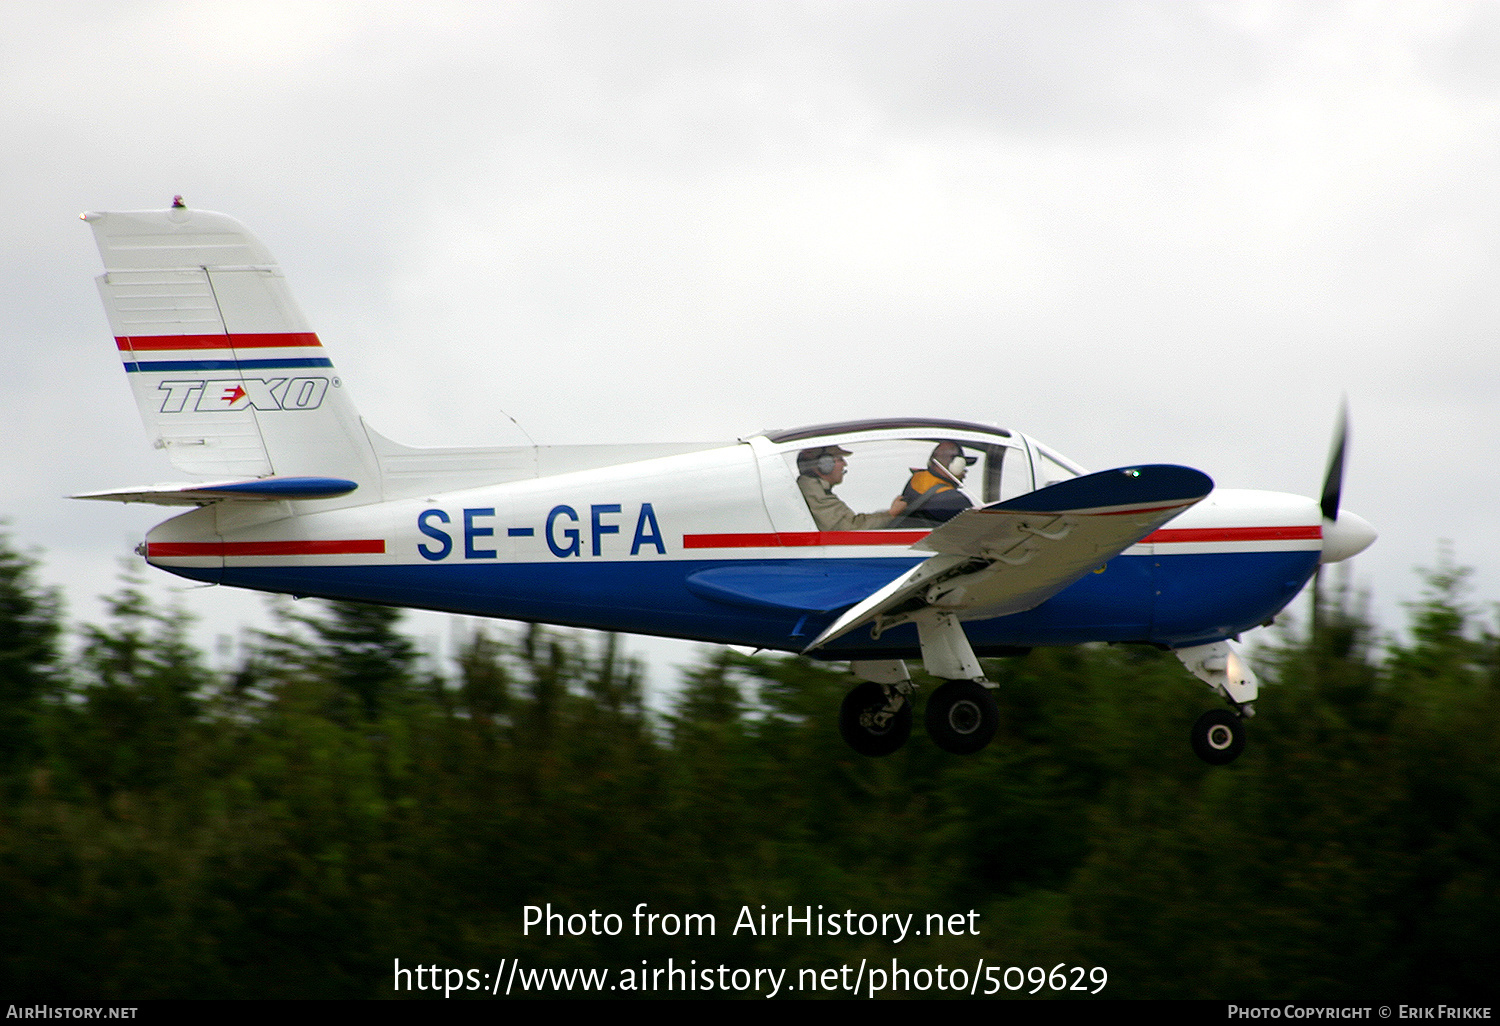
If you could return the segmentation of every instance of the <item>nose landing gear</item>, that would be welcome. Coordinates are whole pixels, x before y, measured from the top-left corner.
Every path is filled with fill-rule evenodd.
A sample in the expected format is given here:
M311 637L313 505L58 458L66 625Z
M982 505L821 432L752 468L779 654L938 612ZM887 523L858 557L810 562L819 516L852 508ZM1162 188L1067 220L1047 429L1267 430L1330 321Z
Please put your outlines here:
M1205 762L1214 765L1226 765L1234 761L1244 749L1246 740L1243 720L1224 709L1215 709L1204 713L1193 725L1190 737L1192 747L1196 755Z
M1253 672L1229 640L1174 651L1185 667L1234 708L1236 712L1218 709L1204 713L1193 725L1190 738L1195 755L1210 765L1226 765L1234 761L1244 750L1246 742L1245 720L1254 714L1254 702L1258 693L1258 682Z

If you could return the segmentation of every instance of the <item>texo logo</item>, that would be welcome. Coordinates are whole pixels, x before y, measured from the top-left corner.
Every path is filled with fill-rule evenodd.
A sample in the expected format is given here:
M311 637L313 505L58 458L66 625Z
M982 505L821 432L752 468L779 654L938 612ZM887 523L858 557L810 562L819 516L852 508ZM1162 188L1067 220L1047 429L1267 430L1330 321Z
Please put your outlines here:
M329 380L323 376L267 379L238 378L209 380L170 380L159 383L158 390L166 392L158 412L165 413L232 411L250 408L263 411L278 410L312 410L320 406L329 386Z

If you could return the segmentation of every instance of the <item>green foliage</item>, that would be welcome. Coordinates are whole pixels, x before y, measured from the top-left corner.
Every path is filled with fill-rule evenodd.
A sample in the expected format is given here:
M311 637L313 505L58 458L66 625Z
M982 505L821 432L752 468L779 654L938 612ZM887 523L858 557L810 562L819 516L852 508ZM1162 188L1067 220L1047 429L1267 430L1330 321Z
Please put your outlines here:
M14 770L37 754L37 719L42 701L56 690L57 682L57 644L60 632L59 602L54 591L36 585L34 562L12 548L7 537L0 532L0 775Z
M259 651L244 675L247 682L263 675L282 682L298 682L310 701L322 703L324 713L343 721L376 720L393 705L406 701L415 681L416 648L397 628L402 615L399 609L356 602L324 602L325 615L295 609L283 599L272 606L283 628L279 631L260 635Z
M834 718L851 681L841 668L789 657L706 650L661 716L647 711L642 670L613 637L593 639L537 628L476 630L443 680L433 676L391 609L351 604L285 605L276 631L254 638L240 667L219 676L189 642L183 613L156 608L132 579L110 601L107 623L84 628L76 668L58 670L56 600L34 583L30 563L0 545L0 707L9 739L0 827L0 989L28 1000L172 997L391 997L391 962L489 969L512 957L534 966L629 968L670 958L795 968L901 957L903 964L1104 965L1110 996L1473 1003L1494 990L1489 967L1500 960L1500 771L1496 764L1500 639L1464 599L1465 574L1445 563L1428 573L1405 640L1382 647L1347 589L1331 588L1306 636L1287 635L1258 659L1265 686L1246 755L1231 767L1207 768L1188 751L1187 726L1214 702L1168 652L1090 645L988 663L1002 717L996 742L975 757L945 756L920 734L888 759L859 758L840 743ZM884 940L731 935L740 906L908 913L977 913L981 936ZM522 906L629 914L643 901L653 913L715 913L719 933L703 938L522 934Z
M67 781L89 790L106 803L114 794L168 786L179 777L179 759L190 756L195 747L193 732L211 677L186 635L191 620L181 610L165 611L154 608L144 595L139 577L127 575L119 592L105 600L112 619L103 626L85 626L68 701L55 710L53 746Z

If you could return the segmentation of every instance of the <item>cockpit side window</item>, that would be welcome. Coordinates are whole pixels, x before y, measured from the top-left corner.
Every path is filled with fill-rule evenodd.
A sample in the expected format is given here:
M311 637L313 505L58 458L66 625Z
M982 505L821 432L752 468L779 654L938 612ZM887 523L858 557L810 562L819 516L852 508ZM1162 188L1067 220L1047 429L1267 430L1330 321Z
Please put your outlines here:
M984 462L983 503L988 504L1013 498L1032 490L1032 476L1030 464L1025 451L1018 447L1002 445L986 446L988 458Z
M785 452L785 458L819 530L858 530L887 528L896 518L889 514L893 501L901 492L911 474L911 466L925 462L932 445L909 440L880 440L833 443Z
M829 530L934 527L966 508L1010 498L1031 490L1031 472L1024 449L996 443L926 437L846 441L784 452L784 456L819 530ZM818 479L819 455L836 457L840 466ZM904 496L909 508L892 517L887 514L897 496ZM932 474L932 461L939 456L944 469ZM843 526L829 527L837 513ZM832 458L820 462L832 468Z

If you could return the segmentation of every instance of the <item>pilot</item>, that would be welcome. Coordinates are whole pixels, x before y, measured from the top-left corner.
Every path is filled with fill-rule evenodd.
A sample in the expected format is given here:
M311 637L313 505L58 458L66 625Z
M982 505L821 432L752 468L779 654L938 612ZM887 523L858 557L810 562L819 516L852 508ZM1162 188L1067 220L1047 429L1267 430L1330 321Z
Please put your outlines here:
M932 451L926 468L913 468L912 475L901 497L906 502L905 520L944 523L974 503L959 489L969 467L979 458L967 455L960 444L950 441L941 441Z
M846 466L845 457L851 454L849 450L832 445L804 450L797 457L799 476L797 482L819 531L841 531L879 529L887 526L907 508L905 501L897 496L887 512L855 513L831 491L844 480Z

